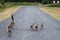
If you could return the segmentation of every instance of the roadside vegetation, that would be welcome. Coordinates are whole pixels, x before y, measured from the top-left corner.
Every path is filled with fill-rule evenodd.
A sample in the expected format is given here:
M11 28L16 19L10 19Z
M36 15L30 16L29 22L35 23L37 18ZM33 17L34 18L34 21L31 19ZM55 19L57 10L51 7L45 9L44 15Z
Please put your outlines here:
M15 5L12 3L9 2L5 3L5 9L1 3L0 4L0 21L2 21L10 17L13 13L17 11L20 7L19 5Z
M5 4L5 8L3 8L3 6L0 2L0 12L4 11L5 9L10 8L16 6L18 6L13 4L13 3L8 2L6 3Z
M60 7L60 3L55 3L53 4L49 4L48 7Z
M4 9L12 7L17 6L29 5L31 6L32 5L33 6L38 5L38 2L33 2L35 3L29 2L6 2L5 4L6 8L3 8L3 6L0 1L0 11L1 13Z
M28 5L26 6L31 5L29 6L34 5L32 6L37 5L38 5L38 2L20 2L16 3L13 3L13 5Z
M49 4L41 5L41 9L47 13L49 14L56 19L60 21L60 4L54 3L56 4Z

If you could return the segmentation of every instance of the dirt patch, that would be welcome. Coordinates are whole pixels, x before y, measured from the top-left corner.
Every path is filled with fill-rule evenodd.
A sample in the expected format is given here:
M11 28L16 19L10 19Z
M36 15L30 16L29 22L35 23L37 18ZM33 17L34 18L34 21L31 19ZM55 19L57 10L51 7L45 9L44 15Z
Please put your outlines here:
M15 13L13 12L16 12L20 7L21 6L17 6L9 8L8 8L3 11L5 12L0 12L0 21L2 21L8 18L13 14Z

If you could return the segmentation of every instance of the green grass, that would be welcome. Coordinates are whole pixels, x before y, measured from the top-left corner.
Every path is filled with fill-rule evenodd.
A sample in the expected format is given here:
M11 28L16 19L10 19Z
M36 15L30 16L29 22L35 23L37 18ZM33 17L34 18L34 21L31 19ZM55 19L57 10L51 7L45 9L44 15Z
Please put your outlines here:
M0 12L2 12L4 8L2 6L0 2Z
M29 2L31 3L27 2L12 2L13 5L38 5L38 3L37 2L33 3ZM10 2L7 3L12 4Z
M60 3L56 3L54 4L49 4L48 7L60 7Z
M29 2L31 3L27 2L6 2L6 4L5 2L6 8L3 8L3 4L2 6L0 1L0 12L7 8L11 7L18 5L19 6L23 5L27 5L30 6L28 5L33 6L38 5L38 3L36 1L35 3Z
M4 11L4 9L15 6L16 5L14 5L11 3L5 3L6 8L3 8L3 6L0 2L0 12Z

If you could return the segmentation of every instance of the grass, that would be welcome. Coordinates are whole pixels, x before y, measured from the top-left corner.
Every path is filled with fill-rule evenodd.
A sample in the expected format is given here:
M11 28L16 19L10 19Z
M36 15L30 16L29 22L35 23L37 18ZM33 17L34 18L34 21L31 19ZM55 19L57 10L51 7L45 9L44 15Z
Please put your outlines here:
M41 9L49 14L56 19L60 21L60 7L51 7L41 6Z
M20 7L21 6L13 6L15 7L8 8L3 11L5 12L0 13L0 21L2 21L10 17L11 17L12 13L13 15L15 11L16 12Z
M9 8L15 6L9 3L4 3L6 4L6 8L3 8L3 6L1 4L0 2L0 12L2 12L7 8Z
M2 21L8 18L16 11L18 11L16 10L20 8L21 7L17 5L13 5L13 3L6 3L6 8L3 8L1 4L0 5L0 21ZM13 12L13 10L14 10L14 11Z
M5 9L8 8L18 5L23 6L21 5L25 5L30 6L28 5L33 6L38 5L38 3L36 1L35 3L29 2L31 3L27 2L7 2L5 3L6 7ZM0 12L4 11L4 9L1 4L0 2Z
M56 3L48 5L48 7L60 7L60 3Z
M4 10L3 9L1 3L0 4L0 12Z
M36 2L31 3L33 2L17 2L19 3L14 3L16 6L16 4L19 5L38 5L38 3Z

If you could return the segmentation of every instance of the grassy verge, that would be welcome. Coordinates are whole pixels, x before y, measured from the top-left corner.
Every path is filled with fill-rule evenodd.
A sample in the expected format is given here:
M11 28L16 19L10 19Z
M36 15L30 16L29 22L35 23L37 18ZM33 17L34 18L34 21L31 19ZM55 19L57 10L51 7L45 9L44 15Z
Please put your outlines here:
M7 2L5 3L6 7L5 9L2 7L1 2L0 4L0 12L4 11L6 8L8 8L18 5L22 6L25 5L30 6L28 5L33 6L34 6L39 4L36 2L35 3L29 2L31 3L27 2Z
M48 7L60 7L60 3L56 3L48 5Z
M17 5L13 5L12 3L5 3L6 7L7 8L3 8L2 4L0 2L0 12L2 12L6 9Z
M14 5L38 5L38 3L36 2L32 2L34 3L30 2L20 2L16 3L16 2L12 4Z
M21 6L13 6L15 7L8 8L3 11L5 12L0 13L0 21L2 21L10 17L11 17L12 13L13 15L15 11L16 12L20 7Z
M12 3L6 3L6 8L2 8L2 5L0 3L0 21L2 21L10 17L13 13L17 11L20 7L19 5L15 5Z
M49 14L56 19L60 21L60 7L51 7L41 6L41 9Z

